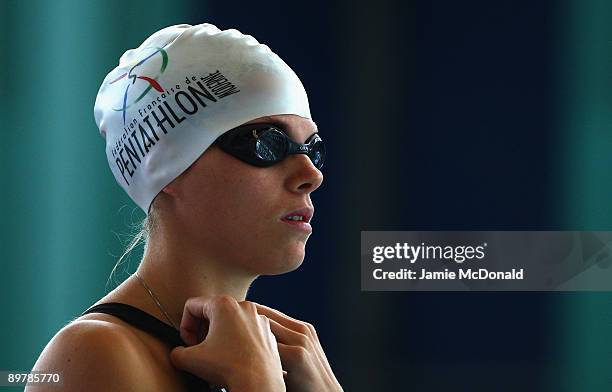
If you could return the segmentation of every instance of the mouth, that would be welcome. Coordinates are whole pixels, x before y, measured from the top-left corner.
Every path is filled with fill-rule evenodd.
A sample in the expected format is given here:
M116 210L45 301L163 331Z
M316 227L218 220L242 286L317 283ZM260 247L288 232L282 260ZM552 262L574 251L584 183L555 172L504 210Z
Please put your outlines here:
M305 207L293 211L283 216L280 220L296 229L310 233L312 232L312 227L310 223L314 213L314 209L310 207Z

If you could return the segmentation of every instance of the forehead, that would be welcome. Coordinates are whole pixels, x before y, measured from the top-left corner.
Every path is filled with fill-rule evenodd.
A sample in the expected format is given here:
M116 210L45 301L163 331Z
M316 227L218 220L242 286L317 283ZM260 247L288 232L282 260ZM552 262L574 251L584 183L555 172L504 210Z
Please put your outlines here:
M275 115L271 116L264 116L248 122L245 124L258 123L268 123L276 125L283 129L294 141L302 143L306 141L312 134L317 132L317 125L312 120L295 115Z

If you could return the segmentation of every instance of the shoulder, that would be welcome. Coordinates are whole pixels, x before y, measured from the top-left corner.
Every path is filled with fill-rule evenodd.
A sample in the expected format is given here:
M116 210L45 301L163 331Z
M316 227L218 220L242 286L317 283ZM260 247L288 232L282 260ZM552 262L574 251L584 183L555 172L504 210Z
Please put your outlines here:
M143 360L149 355L142 343L129 329L106 321L94 320L77 320L62 328L47 345L34 366L34 370L49 372L59 371L63 374L63 390L69 391L86 390L90 391L127 390L155 390L154 385L146 385L153 382L152 371L149 366L143 366ZM42 391L41 387L36 387L36 391Z

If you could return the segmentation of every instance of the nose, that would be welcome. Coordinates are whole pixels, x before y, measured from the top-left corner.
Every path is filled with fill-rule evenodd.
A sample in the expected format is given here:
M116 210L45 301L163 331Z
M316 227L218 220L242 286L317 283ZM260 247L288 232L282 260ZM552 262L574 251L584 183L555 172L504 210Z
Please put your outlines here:
M287 164L290 169L286 182L288 189L292 192L308 194L314 191L322 184L323 178L322 172L317 168L314 165L308 156L304 154L295 154L286 158Z

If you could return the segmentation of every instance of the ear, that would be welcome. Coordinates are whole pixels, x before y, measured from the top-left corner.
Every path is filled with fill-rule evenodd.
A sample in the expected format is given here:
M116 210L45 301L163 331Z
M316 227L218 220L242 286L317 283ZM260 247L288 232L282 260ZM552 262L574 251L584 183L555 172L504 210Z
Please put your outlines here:
M172 182L164 187L161 192L173 197L177 197L178 195L178 191L174 182Z
M181 197L182 192L184 192L184 183L186 180L187 175L194 166L193 164L175 178L160 191L160 193L163 193L172 198L176 198L177 199Z

